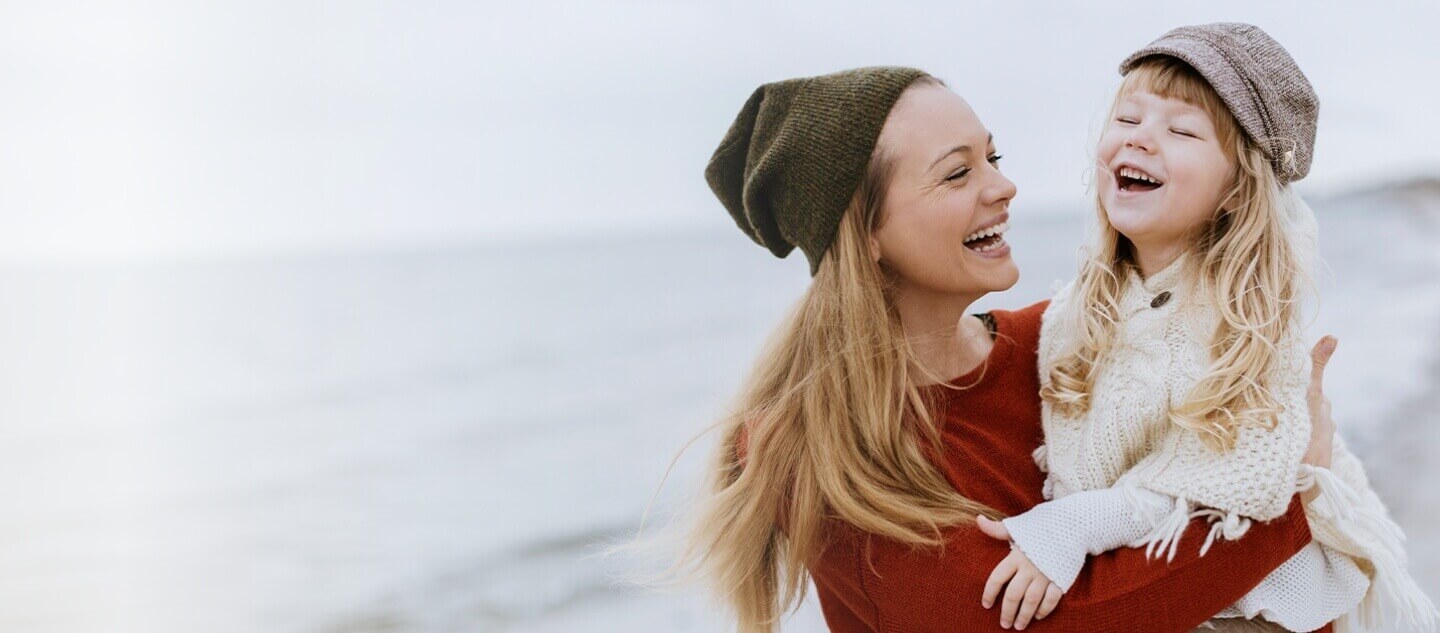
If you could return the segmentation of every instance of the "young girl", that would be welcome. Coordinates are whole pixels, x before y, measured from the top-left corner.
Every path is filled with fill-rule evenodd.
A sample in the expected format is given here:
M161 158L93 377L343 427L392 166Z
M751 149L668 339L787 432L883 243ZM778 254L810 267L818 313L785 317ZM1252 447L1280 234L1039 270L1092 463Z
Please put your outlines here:
M979 521L987 533L1006 537L1058 587L1067 591L1088 555L1128 545L1173 557L1190 518L1207 516L1213 524L1201 554L1218 540L1240 539L1252 523L1282 516L1295 492L1304 490L1314 542L1217 618L1260 618L1292 630L1313 630L1354 610L1367 628L1380 625L1387 610L1414 626L1433 627L1436 610L1406 572L1402 534L1369 486L1361 465L1337 437L1329 464L1302 463L1311 432L1306 405L1308 359L1299 322L1301 293L1314 251L1314 218L1289 185L1308 173L1318 107L1313 89L1285 50L1256 26L1215 24L1173 30L1121 63L1122 83L1097 151L1098 240L1074 281L1058 292L1044 314L1039 354L1045 440L1034 456L1047 475L1044 494L1050 501L1000 524ZM986 591L986 605L1015 571L1001 564ZM1008 610L1028 589L1010 586Z

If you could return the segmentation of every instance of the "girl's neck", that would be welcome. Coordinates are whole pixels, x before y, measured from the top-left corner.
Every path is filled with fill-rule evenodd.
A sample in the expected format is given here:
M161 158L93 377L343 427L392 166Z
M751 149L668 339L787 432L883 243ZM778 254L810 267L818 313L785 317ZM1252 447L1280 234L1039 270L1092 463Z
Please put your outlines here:
M1136 265L1141 278L1146 279L1162 271L1177 260L1184 252L1183 244L1177 243L1145 247L1132 241L1131 244Z
M947 380L968 373L987 357L993 343L978 319L965 319L968 308L980 297L949 294L937 294L906 288L897 296L896 305L904 331L905 338L918 363L926 370ZM920 381L929 383L928 378L921 376Z

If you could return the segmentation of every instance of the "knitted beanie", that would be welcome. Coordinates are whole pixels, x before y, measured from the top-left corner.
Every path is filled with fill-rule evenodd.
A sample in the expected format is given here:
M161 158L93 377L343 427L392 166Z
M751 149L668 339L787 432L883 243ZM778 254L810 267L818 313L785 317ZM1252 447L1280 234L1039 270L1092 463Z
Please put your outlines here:
M1176 28L1128 56L1119 66L1120 74L1125 75L1147 57L1159 55L1175 57L1195 68L1215 90L1238 121L1246 135L1264 151L1282 185L1302 179L1308 174L1312 159L1319 109L1318 96L1294 60L1282 46L1257 26L1240 23L1214 23Z
M763 84L749 97L705 168L706 181L744 233L776 256L784 259L797 245L808 258L812 277L837 233L839 222L864 176L879 135L890 110L907 86L927 73L908 67L866 67L813 77L798 78Z

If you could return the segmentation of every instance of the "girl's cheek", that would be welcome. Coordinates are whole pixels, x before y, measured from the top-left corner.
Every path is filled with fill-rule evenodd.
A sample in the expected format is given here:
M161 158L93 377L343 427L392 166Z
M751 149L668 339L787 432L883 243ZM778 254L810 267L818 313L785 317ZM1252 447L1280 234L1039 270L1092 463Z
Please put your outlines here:
M1103 162L1108 163L1112 160L1118 150L1119 144L1115 139L1108 137L1103 137L1099 145L1097 154Z

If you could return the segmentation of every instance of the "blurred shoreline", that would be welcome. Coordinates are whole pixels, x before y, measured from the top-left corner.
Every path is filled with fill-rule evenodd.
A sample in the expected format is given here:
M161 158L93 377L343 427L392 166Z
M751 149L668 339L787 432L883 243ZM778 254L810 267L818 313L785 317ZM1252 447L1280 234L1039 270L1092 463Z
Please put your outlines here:
M1373 440L1372 459L1366 461L1367 472L1372 483L1408 537L1407 549L1409 567L1417 581L1433 601L1440 603L1440 547L1440 507L1434 485L1440 478L1440 343L1440 318L1432 322L1430 339L1429 360L1422 369L1423 382L1431 386L1397 406ZM1411 206L1418 230L1430 237L1436 249L1440 251L1440 177L1409 182L1397 187L1369 190L1380 194L1392 196ZM1344 363L1344 356L1338 356L1336 362ZM1342 419L1336 423L1343 428L1346 421Z
M60 631L184 631L557 633L585 629L711 633L727 627L699 590L657 595L610 583L624 562L589 558L598 542L631 533L674 454L725 407L760 344L810 281L802 262L771 258L731 226L661 235L474 248L358 253L39 272L0 269L0 290L18 307L0 316L0 384L16 387L0 394L1 493L12 508L0 518L0 567L28 573L0 575L0 629ZM1306 335L1337 334L1342 344L1326 380L1339 425L1408 534L1416 576L1432 595L1440 583L1440 533L1425 482L1439 474L1440 424L1434 413L1440 373L1440 178L1384 183L1312 201L1320 227L1324 295ZM1023 274L1017 287L978 302L972 310L1019 307L1046 297L1053 281L1071 275L1086 216L1017 211L1008 236ZM682 457L656 503L669 507L689 493L710 447L706 437ZM813 600L787 622L790 633L825 630Z

